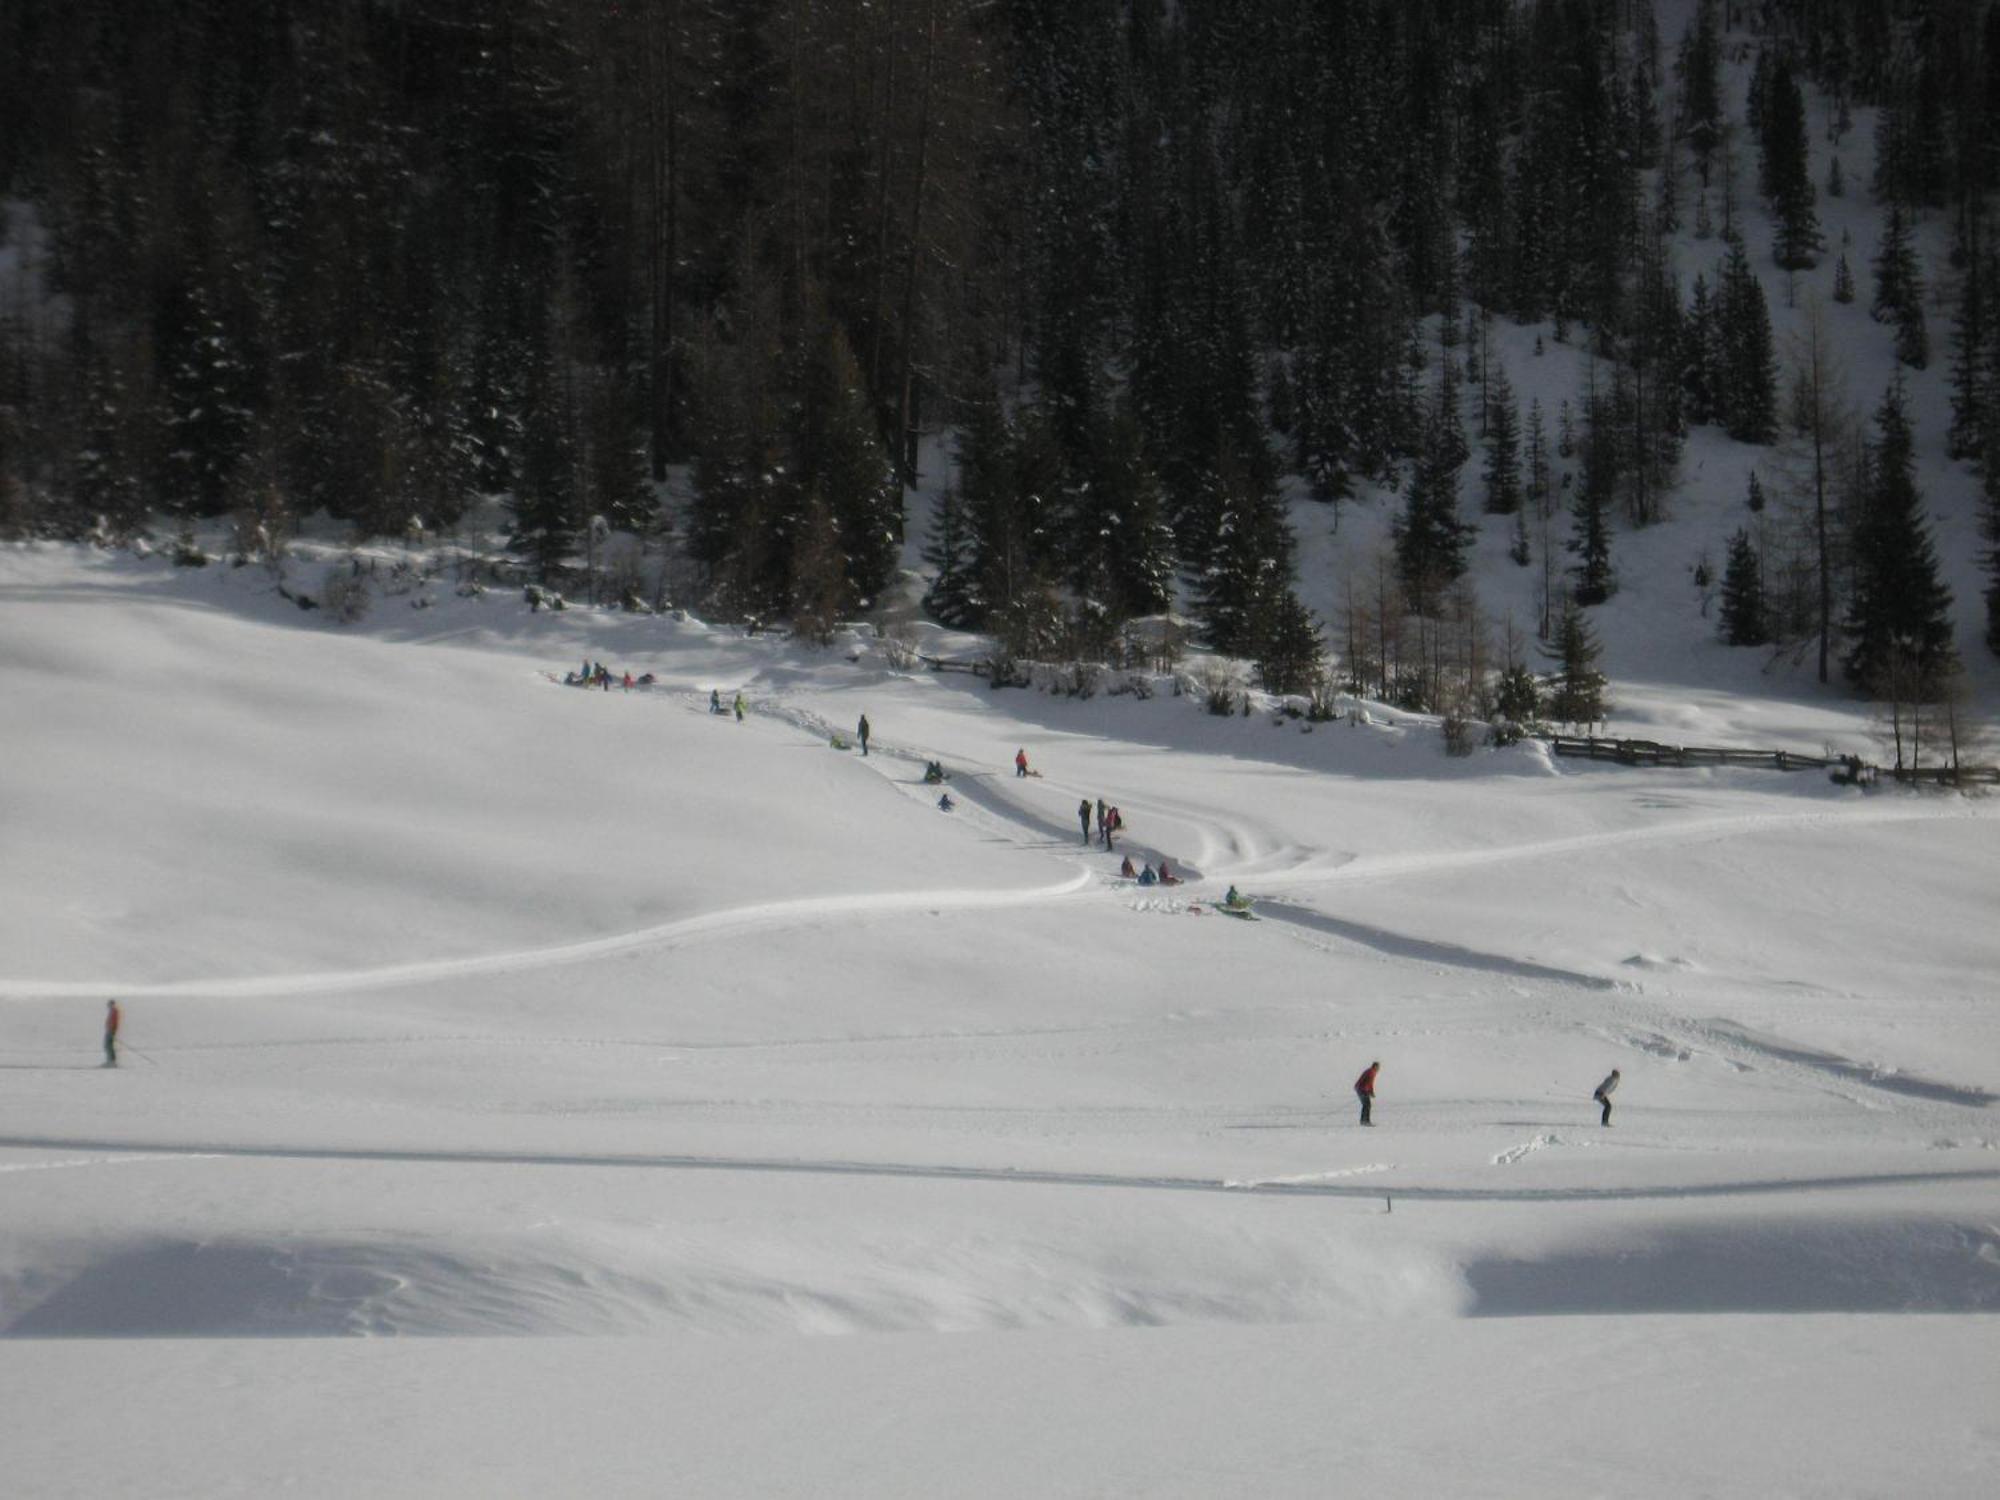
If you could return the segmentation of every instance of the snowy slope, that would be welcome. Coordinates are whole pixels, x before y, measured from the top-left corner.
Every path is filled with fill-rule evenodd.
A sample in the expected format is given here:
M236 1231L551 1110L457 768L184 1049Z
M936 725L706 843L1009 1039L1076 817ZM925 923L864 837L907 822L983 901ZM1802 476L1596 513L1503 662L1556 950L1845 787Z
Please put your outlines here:
M1332 1472L1387 1490L1980 1494L2000 1447L1988 1318L2000 1305L2000 1021L1993 1016L1995 815L1987 800L1846 791L1812 776L1577 768L1525 746L1448 762L1429 727L1209 718L1185 698L1065 700L890 669L873 645L821 653L676 620L527 612L511 595L384 604L349 632L299 614L254 569L193 571L56 547L0 552L1 827L0 1432L23 1494L600 1494L1325 1494ZM1170 856L1189 883L1141 892L1077 832L1078 799L1118 802L1134 858ZM660 679L650 691L580 692L550 679L585 656ZM96 1068L96 1024L106 994L126 999L128 1060ZM1354 1127L1350 1079L1383 1059L1378 1129ZM1614 1129L1599 1128L1588 1092L1612 1065L1625 1072ZM1229 922L1205 909L1233 882L1257 896L1261 923ZM826 745L865 710L878 736L868 759ZM955 814L918 780L927 758L952 767ZM744 724L705 712L711 685L749 701ZM1730 707L1747 724L1793 712L1781 702Z

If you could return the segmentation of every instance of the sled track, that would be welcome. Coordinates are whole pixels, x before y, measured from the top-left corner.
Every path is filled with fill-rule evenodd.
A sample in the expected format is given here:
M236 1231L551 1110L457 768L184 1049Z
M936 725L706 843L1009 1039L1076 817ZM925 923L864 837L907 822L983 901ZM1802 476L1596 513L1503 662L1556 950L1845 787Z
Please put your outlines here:
M0 999L97 997L108 993L145 998L187 997L256 998L367 991L426 984L441 980L516 973L583 962L840 915L878 915L909 911L976 910L1045 904L1084 889L1092 878L1086 871L1058 884L1012 891L972 890L917 891L812 897L725 909L604 938L507 953L392 965L372 970L149 983L110 979L83 981L0 980Z

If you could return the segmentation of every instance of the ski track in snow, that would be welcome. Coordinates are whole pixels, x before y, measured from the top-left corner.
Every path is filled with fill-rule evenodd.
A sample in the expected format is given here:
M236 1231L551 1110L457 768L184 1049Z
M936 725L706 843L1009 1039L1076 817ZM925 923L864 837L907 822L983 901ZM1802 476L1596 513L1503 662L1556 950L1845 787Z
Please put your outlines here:
M192 1143L68 1137L0 1136L0 1149L117 1153L161 1161L192 1158L343 1162L424 1165L589 1168L889 1178L1066 1187L1117 1188L1157 1192L1216 1193L1375 1199L1387 1195L1412 1201L1574 1203L1695 1200L2000 1181L2000 1170L1861 1173L1642 1186L1510 1188L1345 1182L1337 1172L1248 1182L1217 1178L901 1162L682 1154L643 1155ZM1357 1169L1375 1175L1383 1168Z
M1497 1166L1510 1166L1536 1152L1554 1147L1572 1144L1559 1135L1552 1133L1541 1133L1526 1143L1499 1152L1491 1158L1491 1164Z

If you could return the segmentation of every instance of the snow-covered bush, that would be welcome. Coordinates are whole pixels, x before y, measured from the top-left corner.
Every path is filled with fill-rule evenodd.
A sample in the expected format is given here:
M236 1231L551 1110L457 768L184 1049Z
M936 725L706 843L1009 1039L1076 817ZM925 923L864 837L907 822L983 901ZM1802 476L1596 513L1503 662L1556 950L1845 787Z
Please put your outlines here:
M920 659L917 634L913 625L906 621L892 625L882 637L881 648L884 659L892 669L899 671L912 671L918 666Z
M1206 709L1213 716L1232 716L1236 711L1239 697L1243 698L1247 709L1247 697L1236 669L1220 659L1210 659L1202 664L1196 675L1196 683Z
M355 624L364 617L372 600L366 580L355 565L344 561L329 569L323 581L318 602L329 617L341 624Z

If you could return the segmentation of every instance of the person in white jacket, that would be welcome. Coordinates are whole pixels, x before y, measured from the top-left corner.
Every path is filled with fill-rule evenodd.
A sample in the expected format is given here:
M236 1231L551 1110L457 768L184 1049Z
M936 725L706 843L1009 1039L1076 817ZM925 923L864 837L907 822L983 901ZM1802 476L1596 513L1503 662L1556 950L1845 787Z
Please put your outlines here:
M1602 1105L1601 1126L1610 1125L1612 1107L1611 1096L1619 1084L1621 1075L1619 1070L1614 1068L1610 1073L1597 1087L1592 1096L1593 1100Z

